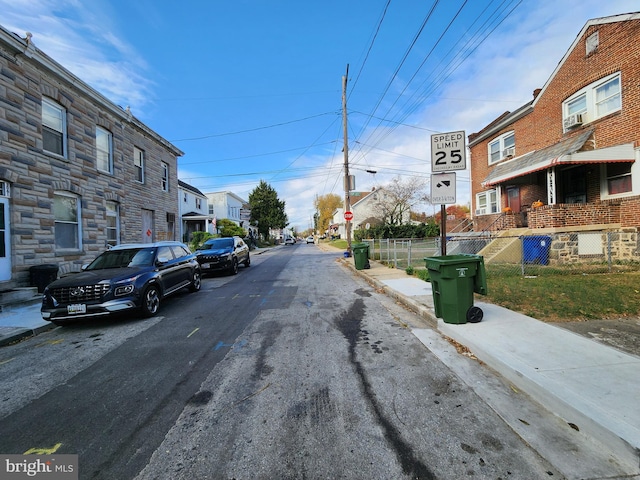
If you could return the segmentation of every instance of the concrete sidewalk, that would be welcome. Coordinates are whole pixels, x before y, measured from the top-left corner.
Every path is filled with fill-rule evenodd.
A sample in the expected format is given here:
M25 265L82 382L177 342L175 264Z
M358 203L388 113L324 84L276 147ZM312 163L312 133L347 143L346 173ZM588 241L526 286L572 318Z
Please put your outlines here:
M37 334L55 327L55 325L50 322L43 320L40 312L41 302L33 302L33 303L5 306L0 313L0 347Z
M431 284L407 275L404 271L370 261L371 269L356 270L352 259L344 259L344 264L432 324L440 333L469 349L474 356L498 372L516 387L523 390L548 410L610 450L614 462L620 463L613 470L627 478L640 478L640 357L626 353L564 329L491 304L475 301L474 305L482 308L484 315L481 323L449 324L435 317ZM422 331L413 331L422 340ZM601 478L620 478L610 476Z

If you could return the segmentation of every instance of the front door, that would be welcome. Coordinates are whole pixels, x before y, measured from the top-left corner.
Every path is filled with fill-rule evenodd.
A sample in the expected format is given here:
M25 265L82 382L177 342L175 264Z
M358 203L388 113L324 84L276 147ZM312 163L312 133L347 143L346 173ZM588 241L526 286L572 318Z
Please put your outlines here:
M511 187L507 189L508 205L514 213L519 213L521 210L520 196L520 192L518 187Z
M12 267L11 263L10 236L9 198L5 196L0 196L0 281L6 281L11 279L11 273ZM4 192L5 188L0 188L0 193Z
M153 214L153 210L142 209L142 243L153 243L154 237Z

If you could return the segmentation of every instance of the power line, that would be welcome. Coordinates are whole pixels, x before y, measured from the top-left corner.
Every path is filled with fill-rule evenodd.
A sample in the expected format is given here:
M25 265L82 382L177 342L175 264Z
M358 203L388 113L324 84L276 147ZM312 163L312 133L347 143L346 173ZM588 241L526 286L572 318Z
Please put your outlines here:
M214 134L198 137L187 138L175 140L171 140L172 143L175 143L183 141L193 141L226 136L234 135L272 128L290 124L304 121L322 116L329 115L335 115L337 112L326 112L320 114L314 115L299 119L283 122L265 126L257 127L251 129L247 129L233 132L229 132L217 134Z

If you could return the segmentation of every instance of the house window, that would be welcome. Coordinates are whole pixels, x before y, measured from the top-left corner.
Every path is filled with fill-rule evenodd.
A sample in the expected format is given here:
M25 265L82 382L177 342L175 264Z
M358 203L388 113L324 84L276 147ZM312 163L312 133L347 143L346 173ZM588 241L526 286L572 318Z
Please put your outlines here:
M587 99L586 94L583 93L577 97L568 102L567 103L567 114L570 115L582 114L586 114L587 110Z
M202 208L202 200L201 198L197 198L195 199L196 209L199 210Z
M113 156L112 133L100 127L96 127L96 150L97 168L98 170L112 174L113 172Z
M65 193L55 193L53 209L55 220L55 245L57 249L72 249L79 250L81 247L81 227L79 219L81 218L79 197Z
M161 182L162 190L168 193L169 189L169 167L167 163L162 162L162 178Z
M45 151L66 157L66 110L60 105L49 99L43 98L42 103L43 148Z
M498 212L497 197L497 192L495 189L476 194L476 215L484 215Z
M607 191L609 195L628 193L632 191L631 162L624 162L622 163L610 163L606 164L607 184Z
M107 201L106 204L107 235L107 245L114 246L119 244L120 218L119 205L117 202Z
M608 81L595 89L596 113L597 117L601 117L609 113L621 109L620 77L618 76Z
M135 176L135 180L141 183L144 183L144 170L145 166L144 151L134 147L134 165L136 172Z
M563 124L565 132L577 126L590 122L621 109L621 79L620 72L607 77L584 88L577 92L563 103Z
M515 134L513 131L502 135L488 144L489 165L504 159L514 156L515 152Z
M183 202L186 203L187 203L188 199L188 196L186 192L184 192L183 195Z
M214 213L214 206L211 204L209 204L208 207L208 214L210 215L214 215L215 211Z

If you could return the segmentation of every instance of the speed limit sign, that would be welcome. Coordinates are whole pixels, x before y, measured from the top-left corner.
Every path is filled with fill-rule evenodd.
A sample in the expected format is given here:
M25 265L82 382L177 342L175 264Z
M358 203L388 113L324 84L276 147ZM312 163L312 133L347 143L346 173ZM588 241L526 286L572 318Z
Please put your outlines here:
M466 156L465 135L464 131L453 132L431 135L431 144L432 172L447 172L457 170L466 170Z

